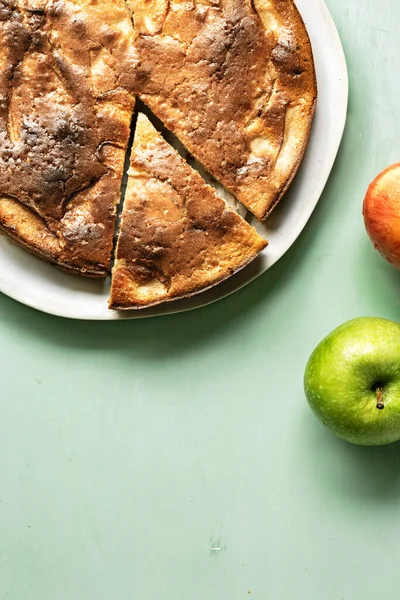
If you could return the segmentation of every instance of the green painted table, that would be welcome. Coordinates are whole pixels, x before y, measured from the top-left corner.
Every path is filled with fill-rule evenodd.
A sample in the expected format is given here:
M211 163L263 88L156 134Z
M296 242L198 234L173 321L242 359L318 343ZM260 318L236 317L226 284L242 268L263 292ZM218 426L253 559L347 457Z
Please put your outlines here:
M361 315L379 315L400 320L400 276L381 260L367 240L360 215L362 198L369 182L380 169L399 159L400 80L398 75L400 4L397 0L328 0L347 53L351 87L348 124L337 164L315 214L291 251L268 274L232 297L196 312L148 321L109 323L71 322L40 314L0 296L1 393L0 398L0 600L243 600L398 600L400 580L400 445L377 449L359 449L336 440L316 422L305 403L301 384L305 362L319 339L344 320Z

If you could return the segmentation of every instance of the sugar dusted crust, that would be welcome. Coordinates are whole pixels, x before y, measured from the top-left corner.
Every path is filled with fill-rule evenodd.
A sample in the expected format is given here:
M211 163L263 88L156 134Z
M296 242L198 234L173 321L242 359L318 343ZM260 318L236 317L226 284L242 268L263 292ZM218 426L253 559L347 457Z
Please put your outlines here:
M159 134L144 115L139 113L131 159L130 177L125 201L120 234L112 277L110 308L123 309L141 308L194 295L219 283L249 263L268 244L241 217L216 195L214 191Z
M168 128L176 134L192 154L233 194L260 219L264 219L282 197L293 178L302 159L308 139L315 109L317 90L311 45L303 22L292 0L133 0L131 4L137 29L136 47L139 60L136 72L136 88L143 100Z
M262 220L267 217L289 186L303 157L313 118L317 93L311 46L304 24L292 0L0 0L0 230L31 252L70 271L99 278L108 274L130 124L137 94L213 176ZM218 283L249 262L266 243L209 189L158 135L152 132L153 147L160 147L186 183L177 196L190 199L189 204L214 215L211 223L191 228L191 217L176 212L176 221L162 227L169 240L167 246L160 244L160 259L151 254L149 273L138 248L145 238L140 221L125 211L123 232L119 242L111 305L120 308L140 307L191 295ZM136 155L136 167L130 172L129 198L142 206L143 214L154 226L154 215L171 196L168 182L156 171L162 162L159 154L151 155L156 164L138 165L143 156ZM170 236L185 222L188 227L182 248ZM145 189L154 206L140 204L137 195ZM141 277L154 283L148 289L138 284L138 264L142 265ZM135 226L141 241L137 247L127 246ZM149 194L149 176L160 197ZM194 250L200 239L208 241L198 254ZM211 247L215 253L215 265L207 254ZM139 263L133 259L136 251L141 256ZM136 136L137 150L141 137L140 131ZM150 229L156 240L159 231ZM166 268L166 255L172 264Z
M109 270L116 216L116 207L119 202L121 181L135 96L126 90L130 87L126 73L133 70L133 33L130 15L123 0L104 2L85 0L0 0L0 229L33 253L73 271L93 276L105 276Z

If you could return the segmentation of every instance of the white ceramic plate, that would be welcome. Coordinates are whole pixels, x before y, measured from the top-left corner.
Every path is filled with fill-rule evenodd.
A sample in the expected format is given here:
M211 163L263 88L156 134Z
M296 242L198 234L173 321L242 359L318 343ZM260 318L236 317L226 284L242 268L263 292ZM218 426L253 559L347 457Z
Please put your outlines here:
M177 301L142 311L120 313L107 309L110 279L100 281L87 279L63 273L45 262L30 255L4 237L0 237L0 291L20 302L47 313L70 318L104 320L153 316L189 310L209 304L230 294L244 286L271 267L291 246L304 228L320 197L331 171L338 151L346 120L348 96L348 76L344 54L336 27L323 0L297 0L297 5L305 21L313 46L319 93L317 110L309 145L301 168L288 193L266 224L250 221L270 243L266 251L248 267L221 285L187 300Z

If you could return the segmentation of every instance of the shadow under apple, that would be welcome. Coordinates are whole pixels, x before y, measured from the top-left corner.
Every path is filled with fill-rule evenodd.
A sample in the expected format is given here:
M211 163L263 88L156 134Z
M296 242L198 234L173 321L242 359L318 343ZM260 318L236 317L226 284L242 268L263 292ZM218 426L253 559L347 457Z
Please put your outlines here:
M358 446L345 442L337 437L315 418L305 405L301 423L301 437L303 470L307 471L304 475L314 479L313 486L318 487L330 497L340 497L358 505L369 503L382 505L396 500L396 505L400 499L400 443L373 447Z

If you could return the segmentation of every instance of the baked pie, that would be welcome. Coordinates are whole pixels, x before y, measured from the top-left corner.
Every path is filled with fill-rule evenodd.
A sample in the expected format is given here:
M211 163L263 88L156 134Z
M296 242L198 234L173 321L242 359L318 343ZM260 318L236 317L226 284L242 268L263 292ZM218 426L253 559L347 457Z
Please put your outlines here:
M205 183L201 176L162 137L145 115L139 113L136 127L129 172L129 178L112 276L110 308L123 309L148 307L163 302L194 295L209 288L226 279L252 261L268 243L223 200L217 196L213 188Z
M133 72L135 64L134 37L130 16L123 1L13 0L0 0L0 228L9 236L32 252L67 269L94 276L106 276L109 271L124 162L128 143L135 97L129 90L129 71Z
M67 270L101 278L110 273L113 248L117 243L110 307L117 308L141 307L190 295L218 283L251 261L267 244L233 209L232 210L160 135L142 113L138 116L133 148L129 148L131 125L137 96L176 135L192 156L257 218L265 219L286 191L300 163L307 144L316 102L317 90L311 45L303 22L292 0L0 0L0 230L20 245ZM121 201L124 167L132 150L121 230L117 225L117 210Z

